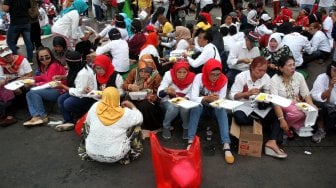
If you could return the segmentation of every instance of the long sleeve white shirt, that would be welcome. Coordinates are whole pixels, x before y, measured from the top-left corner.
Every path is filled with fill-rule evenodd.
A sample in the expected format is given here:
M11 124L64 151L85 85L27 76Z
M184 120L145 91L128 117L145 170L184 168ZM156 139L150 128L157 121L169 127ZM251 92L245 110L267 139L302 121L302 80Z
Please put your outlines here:
M129 69L130 64L129 61L129 49L128 44L125 40L119 39L117 40L112 40L103 46L98 47L96 50L96 54L99 55L108 52L110 52L113 58L112 63L114 66L116 71L121 72L127 72Z
M333 25L333 21L331 17L329 16L327 16L324 20L322 24L324 32L326 33L329 39L332 39L331 32L332 34Z
M185 96L189 97L191 91L192 83L187 87L182 90L180 89L173 83L170 71L167 71L164 76L158 89L157 94L159 97L159 93L164 90L168 87L170 87L174 88L176 93L181 93L185 94ZM161 98L161 102L165 102L165 101L169 100L169 96L167 95L163 98Z
M195 60L190 57L187 57L187 59L190 65L191 66L195 68L196 68L206 63L209 59L214 58L219 61L221 61L219 53L216 47L216 46L211 43L209 43L203 47L201 54L195 59Z
M261 36L267 35L271 35L273 32L273 31L269 29L263 24L259 26L254 30Z
M286 35L285 36L282 41L282 45L287 45L290 49L292 53L295 60L295 63L296 67L301 66L303 62L303 58L302 55L303 51L309 54L311 54L313 51L311 46L307 38L307 37L304 36L296 32L291 33Z
M73 10L65 14L56 21L52 27L52 32L60 34L70 39L76 40L78 38L77 33L79 25L79 15L77 10Z
M256 57L260 56L260 52L258 47L254 47L250 50L248 50L246 46L246 42L244 39L244 41L237 43L230 51L227 62L228 66L230 69L234 69L242 71L248 70L250 65L249 64L241 63L237 64L237 61L240 59L244 59L249 58L247 59L252 59Z
M127 40L129 39L128 32L126 28L119 28L114 26L116 25L110 25L110 24L106 26L99 34L100 37L104 37L109 38L108 34L111 29L113 28L117 28L119 31L121 35L121 39Z
M320 50L326 52L331 52L331 48L330 45L329 40L326 35L326 34L321 31L317 31L313 36L310 42L311 46L312 46L312 50L315 51Z
M89 67L84 67L78 72L74 82L75 86L74 88L69 88L69 93L70 95L78 97L82 97L84 88L88 88L87 87L93 90L97 90L97 84L96 77L93 70Z
M311 95L313 99L314 100L320 102L326 102L327 100L328 99L323 100L322 97L322 93L327 90L328 91L330 78L329 77L326 73L323 73L319 75L318 76L314 82L313 87L311 91ZM329 103L334 104L336 104L336 88L334 87L331 91L329 99Z
M203 99L203 97L209 95L213 93L217 93L219 95L219 99L223 99L226 97L227 89L227 84L224 85L222 89L217 92L212 92L206 89L203 84L202 79L202 73L200 73L196 75L193 82L190 95L190 100L200 103Z
M244 92L244 88L248 90L255 88L259 89L264 93L270 93L270 88L271 80L268 74L266 73L263 77L259 79L254 82L252 81L251 74L250 70L248 70L238 74L235 78L234 84L232 86L230 92L230 98L234 100L234 96L238 93ZM244 99L240 99L240 101L244 101L244 104L234 109L234 111L242 110L247 116L251 114L254 111L262 117L264 117L270 110L270 108L263 110L258 110L260 109L253 107L255 106L255 102L253 99L257 96L253 95L255 96L250 96L248 100L243 98Z
M108 163L116 162L123 158L131 149L130 141L126 133L129 128L142 123L143 121L143 117L141 113L138 109L134 108L134 109L125 108L123 116L116 122L112 125L108 126L103 125L99 119L96 112L98 101L90 109L87 116L86 121L90 127L89 133L85 141L86 151L89 156L94 160L101 162L110 162Z
M213 4L213 0L197 0L194 2L199 3L200 3L200 8L203 9L206 5L211 4Z

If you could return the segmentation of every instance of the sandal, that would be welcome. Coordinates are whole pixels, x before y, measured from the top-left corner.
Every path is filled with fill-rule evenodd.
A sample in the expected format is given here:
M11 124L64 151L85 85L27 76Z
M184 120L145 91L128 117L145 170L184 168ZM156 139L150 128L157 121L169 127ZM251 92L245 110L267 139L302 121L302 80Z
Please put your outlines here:
M233 155L229 156L225 154L227 150L228 151L231 152L231 150L229 149L223 149L224 153L224 156L226 163L231 164L235 163L234 162L234 156Z

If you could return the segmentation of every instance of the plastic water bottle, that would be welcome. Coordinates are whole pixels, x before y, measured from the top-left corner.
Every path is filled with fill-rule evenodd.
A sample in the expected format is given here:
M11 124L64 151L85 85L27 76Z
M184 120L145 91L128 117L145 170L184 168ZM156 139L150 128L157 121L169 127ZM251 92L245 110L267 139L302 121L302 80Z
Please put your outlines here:
M212 140L212 136L213 132L212 133L211 129L209 125L206 129L206 139L207 141L211 141Z

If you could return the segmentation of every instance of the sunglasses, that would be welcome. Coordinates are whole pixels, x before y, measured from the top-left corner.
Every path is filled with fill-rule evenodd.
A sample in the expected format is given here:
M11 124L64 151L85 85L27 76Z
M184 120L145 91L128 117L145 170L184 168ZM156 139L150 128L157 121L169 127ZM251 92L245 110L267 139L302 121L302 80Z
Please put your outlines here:
M50 60L52 58L49 56L42 56L40 57L39 58L40 61Z

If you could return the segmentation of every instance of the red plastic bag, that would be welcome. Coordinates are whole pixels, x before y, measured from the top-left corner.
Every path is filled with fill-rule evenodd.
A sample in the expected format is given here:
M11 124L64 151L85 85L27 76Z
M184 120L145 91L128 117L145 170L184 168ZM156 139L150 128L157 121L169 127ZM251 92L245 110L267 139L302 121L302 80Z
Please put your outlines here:
M182 150L166 148L161 146L157 139L156 135L151 132L150 137L151 149L154 171L156 179L156 183L158 188L175 188L182 187L195 188L200 187L201 181L201 165L200 144L199 137L195 137L191 146L189 150Z
M75 131L80 137L82 132L82 127L83 127L85 120L86 122L87 113L83 115L76 123L75 127Z

